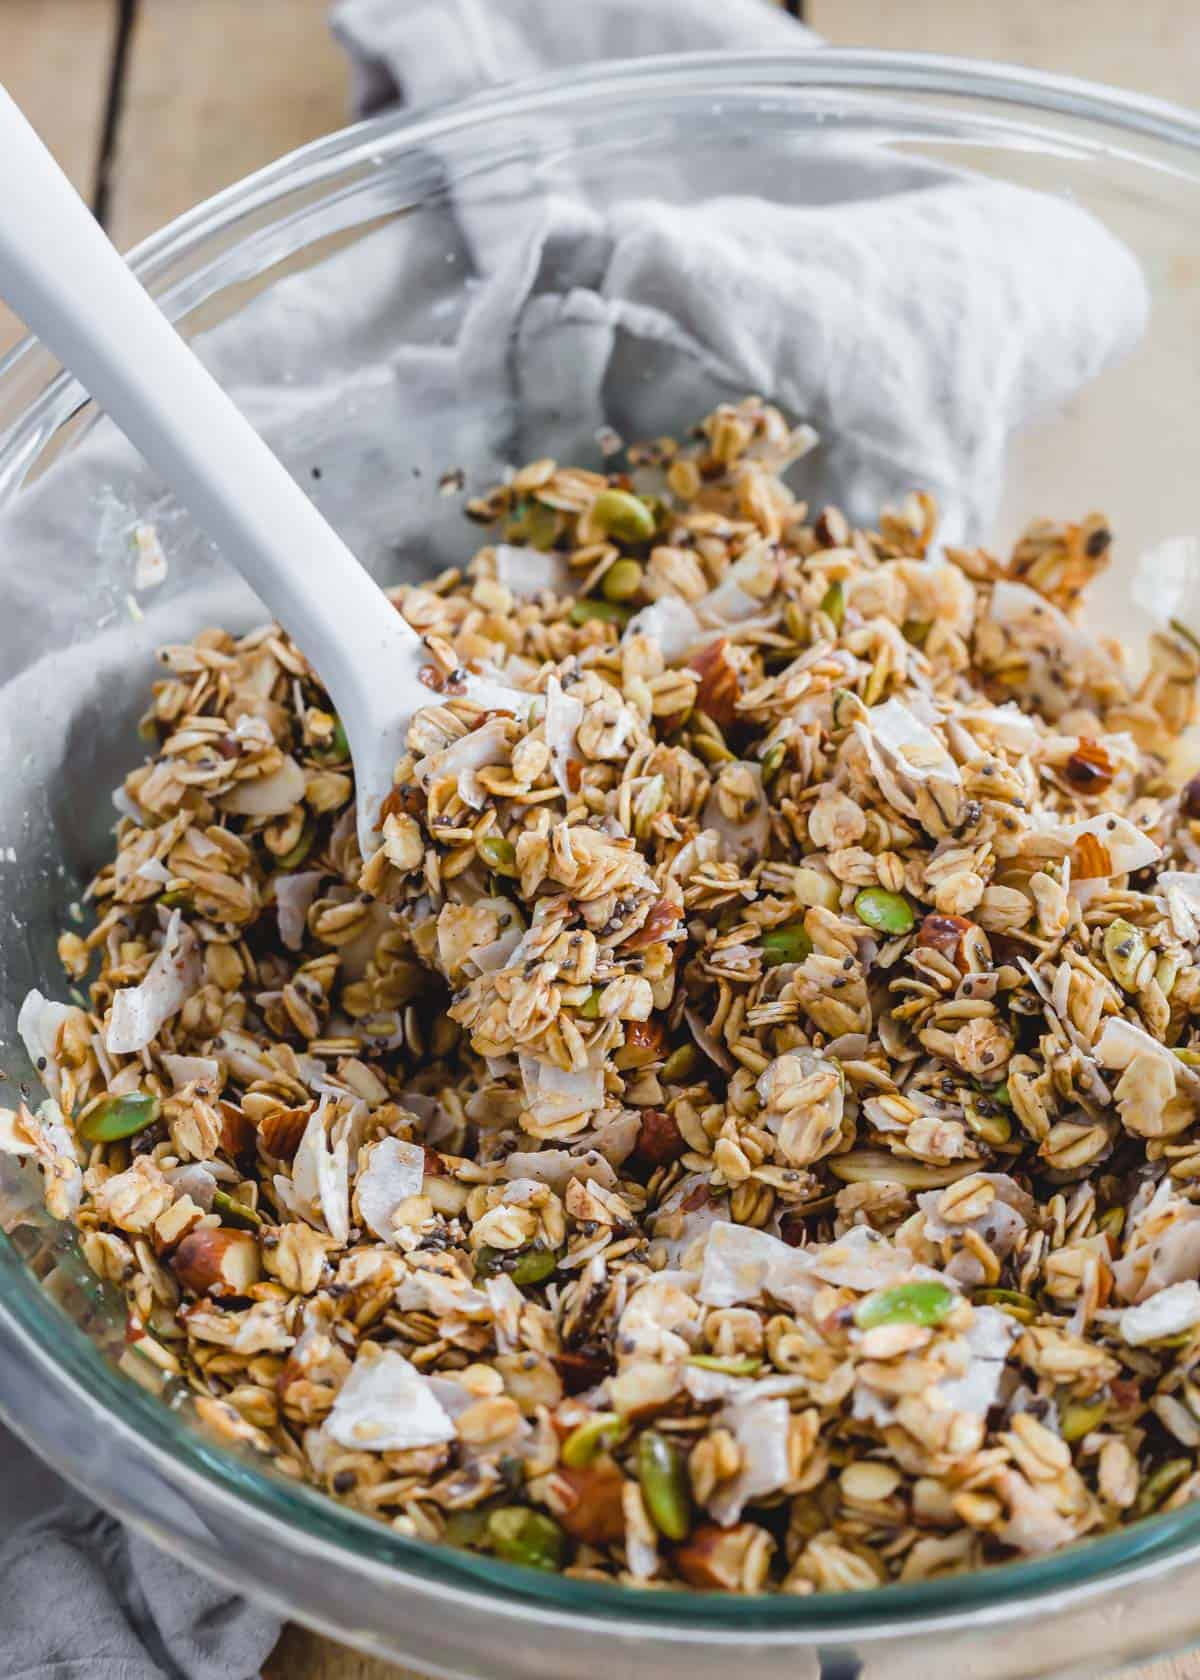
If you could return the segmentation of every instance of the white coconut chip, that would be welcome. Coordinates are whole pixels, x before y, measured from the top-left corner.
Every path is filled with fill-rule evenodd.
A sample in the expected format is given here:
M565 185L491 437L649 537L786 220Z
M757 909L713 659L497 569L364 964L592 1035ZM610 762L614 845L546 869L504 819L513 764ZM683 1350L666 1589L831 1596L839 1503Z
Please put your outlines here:
M747 1403L728 1406L720 1415L719 1423L734 1437L740 1450L741 1464L738 1473L731 1481L719 1485L707 1504L710 1512L721 1526L730 1527L739 1520L745 1505L779 1490L791 1480L789 1445L790 1408L786 1398L752 1400Z
M167 1020L174 1017L203 981L203 960L192 930L182 925L180 912L176 909L171 914L160 949L146 974L136 987L119 989L114 995L105 1036L106 1049L112 1055L137 1053L149 1046Z
M306 929L307 914L318 893L323 876L323 871L316 870L290 874L281 874L276 878L275 887L277 922L281 941L288 950L297 951L301 949Z
M545 740L550 753L553 773L561 791L569 797L571 793L569 767L572 762L580 762L582 758L577 742L577 732L585 714L583 704L575 697L565 694L557 676L551 676L547 682L544 727Z
M421 1194L425 1161L424 1149L419 1145L392 1137L385 1137L366 1148L360 1162L354 1193L360 1219L380 1240L389 1241L395 1237L394 1213L407 1198Z
M529 1111L540 1127L589 1115L602 1107L604 1102L604 1071L602 1066L589 1067L577 1072L569 1072L522 1052L518 1059Z
M569 590L571 583L571 569L564 555L553 550L544 550L500 543L494 547L497 581L521 598L529 598L545 591L561 594Z
M220 1082L220 1064L215 1058L164 1053L159 1060L171 1079L174 1090L179 1090L190 1083L198 1081L207 1085L215 1092Z
M964 1337L971 1354L969 1366L961 1376L942 1381L936 1391L951 1409L983 1417L997 1400L1010 1346L1020 1329L1019 1324L1009 1315L994 1307L975 1307L972 1322Z
M62 1024L78 1012L74 1007L49 1000L36 987L25 996L18 1014L17 1029L30 1060L48 1090L57 1098L61 1088L61 1076L55 1054L55 1047Z
M853 731L865 751L872 774L885 798L902 813L922 823L926 814L918 798L924 792L947 827L956 821L962 793L962 778L957 764L937 737L900 700L892 699L869 710L866 722L855 722Z
M324 1227L337 1242L344 1244L348 1241L350 1227L349 1210L349 1139L343 1134L331 1147L327 1131L327 1099L323 1098L309 1119L293 1160L291 1186L294 1209L312 1224Z
M671 665L682 659L704 636L704 631L693 609L679 597L667 595L640 610L628 623L622 637L623 642L639 635L652 641L659 647L666 662Z
M1123 1309L1118 1320L1119 1333L1128 1345L1137 1346L1190 1330L1200 1323L1200 1284L1193 1278L1162 1288L1138 1304Z
M371 1343L362 1347L323 1427L323 1434L345 1448L376 1452L408 1450L454 1440L456 1433L454 1423L433 1391L429 1380L398 1352L388 1349L371 1354Z
M1200 940L1200 874L1180 871L1162 871L1156 879L1154 891L1163 895L1174 933L1184 944L1194 944Z
M770 811L763 784L761 764L743 761L737 764L722 766L721 774L736 767L748 772L754 785L755 800L752 808L738 821L727 817L722 809L719 788L720 775L715 779L701 818L702 827L718 833L728 853L741 866L760 859L766 850L770 835Z

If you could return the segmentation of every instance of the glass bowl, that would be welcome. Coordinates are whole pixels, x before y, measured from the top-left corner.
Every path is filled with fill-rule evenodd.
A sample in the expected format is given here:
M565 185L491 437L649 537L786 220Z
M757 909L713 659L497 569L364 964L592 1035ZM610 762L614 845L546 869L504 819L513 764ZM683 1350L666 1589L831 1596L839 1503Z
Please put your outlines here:
M1137 254L1150 292L1150 323L1133 353L1014 443L995 534L1000 542L1031 515L1108 511L1125 558L1107 581L1107 616L1122 632L1142 625L1162 591L1185 601L1197 567L1194 453L1200 378L1200 124L1184 112L1128 94L984 63L827 50L790 57L688 58L618 65L480 97L444 111L374 120L310 146L196 209L137 249L134 267L379 577L418 576L474 548L448 469L463 468L469 487L547 448L599 457L593 438L562 440L535 386L455 385L450 350L480 288L475 255L484 247L519 265L525 237L550 198L584 194L610 210L638 197L670 201L748 192L783 204L829 200L846 160L885 161L917 183L964 168L1082 204ZM627 1679L806 1676L1089 1674L1199 1638L1200 1508L1181 1510L1056 1554L966 1576L836 1596L745 1598L634 1591L548 1577L404 1538L211 1443L170 1392L144 1393L121 1346L121 1314L83 1265L71 1233L40 1216L29 1180L5 1160L0 1165L0 1393L12 1426L67 1477L202 1569L345 1641L441 1674L518 1680L582 1680L602 1664ZM214 622L252 624L255 602L40 345L26 342L0 368L0 729L6 778L0 801L0 1033L10 1088L31 1075L15 1033L16 1007L30 985L61 995L55 937L107 842L109 790L140 756L135 727L156 646ZM621 431L635 390L656 431L690 426L668 369L628 361L602 416ZM150 596L131 591L128 534L137 517L154 519L171 563L168 580ZM490 348L502 373L512 348L501 335Z

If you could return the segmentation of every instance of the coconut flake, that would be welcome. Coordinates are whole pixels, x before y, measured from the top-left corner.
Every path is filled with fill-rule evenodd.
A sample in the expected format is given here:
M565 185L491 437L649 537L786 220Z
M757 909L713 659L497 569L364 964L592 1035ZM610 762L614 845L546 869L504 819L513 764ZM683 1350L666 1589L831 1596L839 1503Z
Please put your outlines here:
M387 1242L395 1236L394 1215L398 1207L410 1197L421 1194L424 1174L424 1149L419 1145L392 1137L385 1137L366 1149L355 1183L355 1194L360 1218L378 1238Z
M1188 1070L1166 1045L1154 1038L1143 1028L1121 1016L1109 1016L1094 1049L1095 1056L1102 1067L1111 1070L1125 1070L1136 1056L1151 1055L1162 1059L1176 1072Z
M1111 812L1101 812L1083 821L1058 826L1054 831L1073 848L1084 835L1091 835L1100 842L1111 862L1106 876L1132 872L1157 861L1163 854L1156 842L1126 818Z
M323 1098L309 1119L293 1160L291 1184L293 1203L297 1211L315 1225L323 1225L339 1244L345 1244L349 1237L349 1207L348 1140L344 1134L330 1147L326 1123L327 1099Z
M872 774L886 800L902 813L929 827L931 818L936 818L938 828L950 829L957 823L962 799L962 782L959 768L941 741L900 700L892 699L869 710L866 721L854 723L854 733L865 751Z
M158 885L168 885L172 877L170 873L159 858L149 858L140 863L132 873L135 878L146 880Z
M796 1308L816 1287L811 1276L811 1257L807 1251L792 1248L767 1232L721 1219L713 1224L707 1235L698 1298L709 1306L726 1307L747 1301L758 1301L768 1293Z
M828 1283L866 1292L914 1277L931 1277L939 1275L915 1263L907 1250L898 1247L866 1225L853 1227L835 1242L805 1250L806 1264L813 1274Z
M702 625L711 628L721 628L748 621L760 613L776 582L778 566L770 544L762 542L747 551L727 569L718 585L695 603L694 610Z
M666 595L636 613L626 627L622 640L627 641L638 635L656 643L668 664L681 660L704 635L703 627L692 608L678 596Z
M503 1176L514 1181L531 1180L562 1194L572 1179L585 1183L595 1182L607 1189L615 1188L618 1182L617 1175L605 1157L594 1149L580 1155L561 1149L549 1148L536 1151L516 1151L506 1157L502 1167Z
M275 892L278 928L281 940L287 949L297 951L301 948L306 928L307 913L316 897L323 877L323 871L315 870L291 874L280 874L275 880Z
M33 1114L23 1105L16 1110L0 1108L0 1154L35 1157L44 1175L44 1195L47 1211L58 1220L70 1218L77 1212L82 1200L83 1180L76 1152L76 1143L55 1100L48 1097Z
M1174 933L1184 944L1195 944L1200 938L1200 874L1181 871L1164 871L1157 876L1155 891L1163 894Z
M736 761L723 767L715 779L701 818L702 827L718 832L730 854L739 865L755 861L764 855L770 836L770 816L767 798L763 786L761 765L747 761ZM752 807L738 820L725 816L721 803L720 783L723 776L731 770L747 771L753 785L754 799Z
M970 1362L964 1374L956 1378L945 1380L938 1385L937 1392L951 1409L983 1417L997 1400L1009 1349L1020 1328L1013 1318L995 1307L975 1307L972 1322L963 1338L970 1352Z
M555 551L510 545L501 543L494 546L497 581L518 596L527 598L545 591L564 593L570 588L571 572L566 557Z
M552 675L547 682L544 727L545 740L551 756L552 769L561 791L569 796L572 790L569 775L569 764L583 760L577 745L577 732L584 715L583 703L576 698L565 694L557 677Z
M686 1008L684 1014L695 1043L713 1063L727 1073L732 1074L735 1070L735 1063L723 1044L716 1036L696 1009Z
M604 1102L604 1071L602 1066L589 1067L576 1072L569 1072L522 1052L518 1059L529 1111L538 1125L543 1126L587 1115L601 1108Z
M958 722L970 729L972 725L981 724L1004 750L1020 755L1030 753L1037 747L1040 737L1037 726L1033 720L1019 709L1015 702L1008 702L1001 706L974 709L960 714Z
M160 1058L161 1063L171 1079L174 1090L180 1090L186 1085L195 1081L202 1082L214 1088L219 1088L221 1078L219 1062L215 1058L164 1053Z
M520 911L510 900L499 897L477 899L473 908L491 910L497 917L500 930L495 939L472 950L469 959L480 973L490 973L509 966L522 940L525 930Z
M709 1500L709 1510L721 1527L730 1527L738 1521L745 1505L779 1490L791 1479L789 1447L790 1407L785 1398L752 1401L728 1406L720 1415L720 1423L733 1436L740 1450L741 1464L737 1475L728 1483L720 1485Z
M1159 1290L1140 1303L1122 1310L1118 1320L1118 1329L1127 1344L1136 1346L1190 1330L1200 1323L1200 1284L1193 1278Z
M48 1090L56 1097L60 1094L61 1077L55 1053L59 1033L64 1022L79 1012L73 1007L49 1000L35 987L26 996L18 1013L17 1029L31 1062Z
M306 785L305 773L295 759L287 754L278 768L269 774L237 782L232 789L217 801L220 808L229 813L264 818L282 815L292 810L304 797Z
M455 1426L426 1379L399 1353L389 1349L368 1357L369 1344L361 1349L323 1427L323 1434L344 1447L364 1451L398 1451L438 1444L455 1439Z
M114 995L105 1036L106 1049L111 1054L127 1054L139 1052L149 1046L167 1020L175 1015L201 984L203 977L203 962L193 932L182 925L180 912L176 909L171 914L160 949L146 974L136 987L119 989Z
M474 809L481 809L486 798L477 781L477 770L495 764L507 764L511 756L508 740L506 719L490 718L440 751L425 756L417 762L414 773L421 786L427 788L434 779L455 778L460 798Z

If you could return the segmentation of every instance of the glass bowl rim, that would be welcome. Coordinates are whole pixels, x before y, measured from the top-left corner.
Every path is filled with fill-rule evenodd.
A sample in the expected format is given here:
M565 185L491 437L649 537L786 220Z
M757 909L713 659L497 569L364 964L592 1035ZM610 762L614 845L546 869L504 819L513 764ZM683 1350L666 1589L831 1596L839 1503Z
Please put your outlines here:
M179 1425L168 1407L119 1375L77 1325L62 1318L5 1239L0 1242L0 1321L43 1375L154 1461L168 1480L202 1484L202 1495L252 1512L283 1546L332 1547L345 1567L407 1580L427 1593L491 1612L602 1626L616 1616L625 1629L711 1639L742 1637L751 1628L762 1641L820 1638L836 1644L862 1634L904 1633L1029 1615L1036 1601L1069 1592L1073 1601L1172 1568L1200 1545L1200 1506L1174 1511L1052 1554L910 1585L890 1584L862 1593L744 1597L672 1591L647 1592L547 1576L405 1537L303 1485L288 1483ZM378 169L389 157L495 120L576 112L592 101L647 103L662 95L692 99L740 93L791 97L819 91L949 97L985 103L993 126L1015 128L1015 111L1053 116L1160 143L1200 157L1200 118L1168 101L1080 79L986 60L928 54L814 47L790 53L684 54L598 64L497 88L430 110L384 112L304 145L206 200L134 246L128 259L145 283L243 216L296 191L315 189L360 167ZM28 1443L81 1486L88 1486L86 1467L31 1437ZM0 363L0 389L41 346L27 336ZM59 373L31 405L39 407L70 379ZM137 1523L141 1514L130 1505L123 1513ZM0 458L10 434L0 435Z

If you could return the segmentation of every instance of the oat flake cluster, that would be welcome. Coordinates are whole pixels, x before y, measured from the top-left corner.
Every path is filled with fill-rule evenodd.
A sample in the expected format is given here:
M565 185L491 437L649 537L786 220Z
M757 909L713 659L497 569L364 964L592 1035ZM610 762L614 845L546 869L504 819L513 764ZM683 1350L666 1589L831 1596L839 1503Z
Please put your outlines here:
M414 715L375 856L359 856L346 737L305 657L274 627L167 648L143 728L155 752L123 785L116 851L90 887L95 925L59 942L78 1005L28 998L19 1027L50 1095L0 1115L0 1143L41 1167L49 1210L78 1224L88 1262L128 1298L130 1364L186 1387L207 1426L400 1531L582 1578L742 1592L866 1589L1047 1551L1194 1497L1200 1489L1200 963L1200 780L1177 790L1178 738L1192 721L1200 647L1178 628L1158 637L1144 682L1076 622L1084 586L1110 555L1104 520L1033 524L1004 563L985 551L931 551L937 510L919 495L866 531L796 501L779 475L814 440L758 400L714 413L688 443L643 446L608 476L538 461L468 508L490 537L469 567L392 595L427 647L428 705ZM486 680L487 711L466 698L468 672Z

